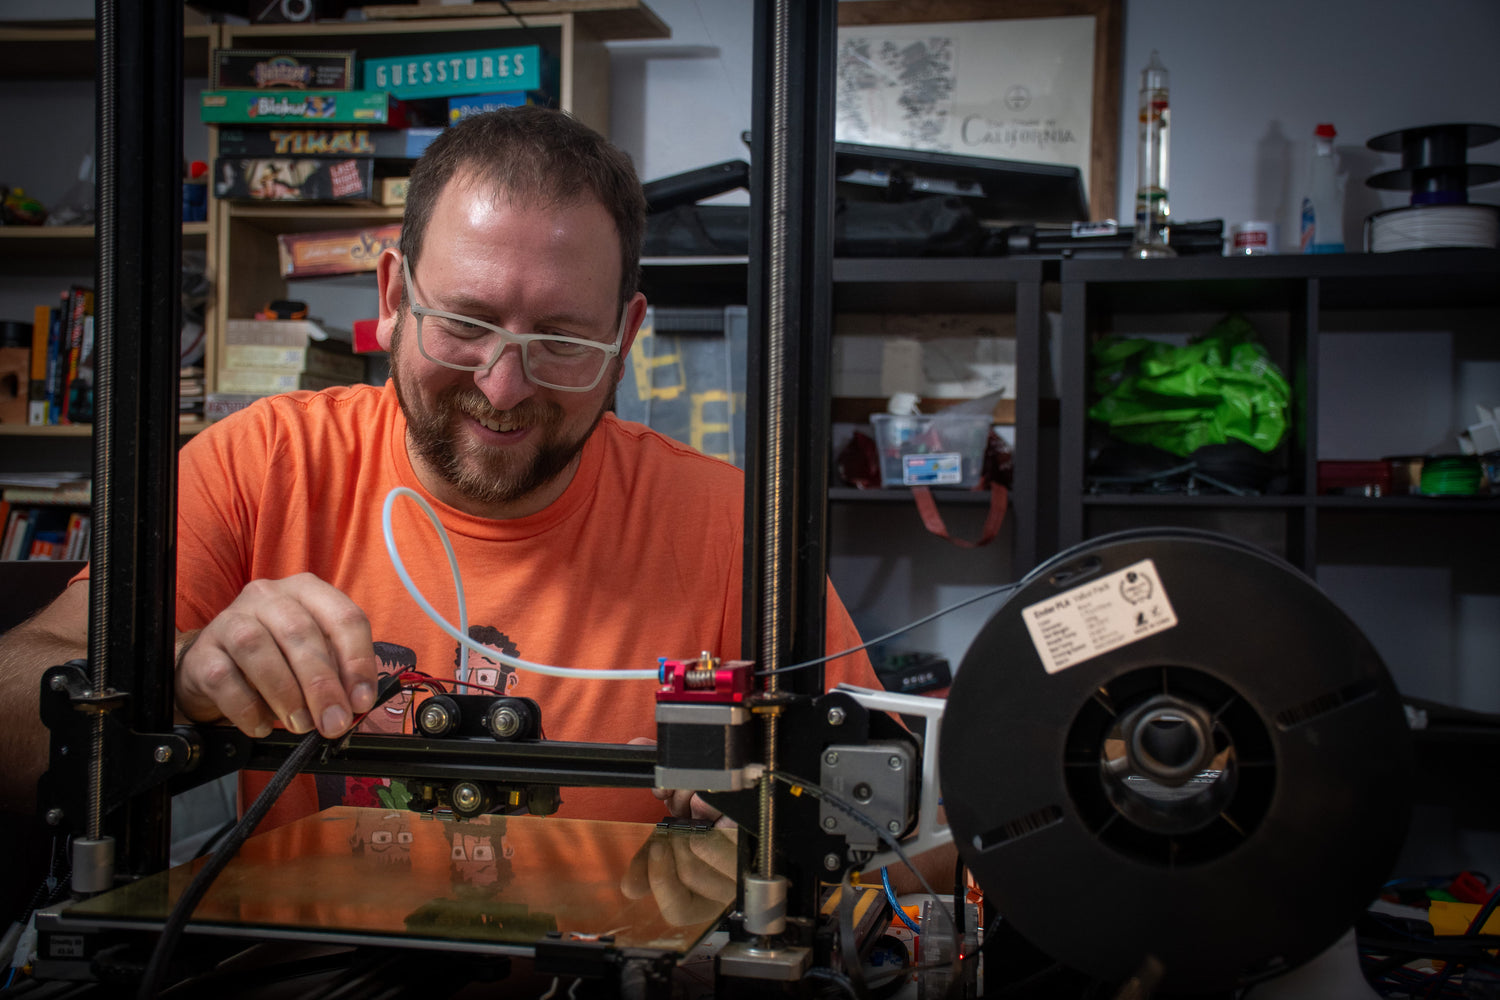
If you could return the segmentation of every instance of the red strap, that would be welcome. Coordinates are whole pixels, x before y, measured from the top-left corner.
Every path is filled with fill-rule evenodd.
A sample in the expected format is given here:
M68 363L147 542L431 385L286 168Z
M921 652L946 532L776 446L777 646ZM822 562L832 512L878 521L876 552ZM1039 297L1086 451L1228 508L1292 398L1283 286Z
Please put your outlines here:
M963 548L975 548L983 546L995 538L1004 519L1008 504L1008 491L1004 485L991 482L989 509L979 538L974 541L950 537L929 487L921 486L912 487L912 492L925 527L933 534Z

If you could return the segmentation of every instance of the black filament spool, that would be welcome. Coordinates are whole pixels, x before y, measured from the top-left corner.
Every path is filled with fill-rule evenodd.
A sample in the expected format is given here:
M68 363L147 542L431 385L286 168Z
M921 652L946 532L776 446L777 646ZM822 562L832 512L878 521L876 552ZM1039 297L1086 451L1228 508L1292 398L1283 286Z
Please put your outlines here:
M1412 762L1409 729L1394 685L1371 643L1313 582L1279 559L1223 535L1179 529L1122 532L1084 543L1036 568L975 638L947 699L940 756L941 792L959 852L1000 914L1018 934L1065 966L1105 981L1124 982L1151 957L1162 963L1164 994L1219 994L1284 972L1321 954L1344 934L1389 877L1408 829ZM1048 674L1027 625L1026 609L1077 594L1150 559L1178 624ZM1121 749L1141 723L1203 713L1192 743L1214 758L1209 770L1182 785L1122 765Z
M1436 124L1386 133L1368 141L1367 147L1376 151L1402 154L1402 168L1372 175L1366 182L1369 187L1387 190L1406 190L1411 192L1410 204L1467 204L1467 188L1500 180L1500 165L1467 163L1467 149L1500 140L1500 127L1484 124Z

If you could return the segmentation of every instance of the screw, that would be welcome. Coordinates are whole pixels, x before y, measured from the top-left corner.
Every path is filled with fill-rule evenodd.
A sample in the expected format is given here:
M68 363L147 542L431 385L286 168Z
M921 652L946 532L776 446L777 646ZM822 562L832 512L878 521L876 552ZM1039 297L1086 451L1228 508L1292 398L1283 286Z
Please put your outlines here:
M823 860L825 869L829 871L833 871L837 870L840 864L840 860L837 854L833 853L827 853Z
M834 726L842 725L846 718L845 710L840 707L835 706L830 708L827 714L827 721L829 725Z
M839 754L834 751L828 751L823 758L825 764L831 766L837 765L839 760Z
M172 748L167 745L161 745L155 748L153 756L156 762L164 764L168 762L172 759L173 753Z
M47 810L45 814L45 820L48 825L54 826L59 825L64 817L64 813L62 809L54 807Z
M893 755L888 758L888 767L892 770L899 771L904 768L905 761L900 755Z
M59 748L58 752L60 756L66 756L69 754L70 750L67 745L64 745Z
M476 808L480 801L480 792L474 785L466 782L454 787L451 792L454 806L465 811Z
M233 743L226 743L223 749L223 753L226 758L232 758L236 756L237 750Z
M825 818L822 822L823 827L828 830L832 830L836 828L838 824L837 817L830 816Z
M893 834L896 834L900 832L902 828L902 824L896 820L892 820L887 823L887 830Z
M61 674L56 674L51 677L49 684L50 688L55 691L63 691L66 687L66 678Z

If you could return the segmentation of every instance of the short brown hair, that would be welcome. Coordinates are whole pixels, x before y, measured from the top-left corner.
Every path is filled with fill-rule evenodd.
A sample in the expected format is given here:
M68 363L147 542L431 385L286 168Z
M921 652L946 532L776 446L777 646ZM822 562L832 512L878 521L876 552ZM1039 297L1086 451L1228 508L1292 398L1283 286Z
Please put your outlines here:
M628 155L566 112L532 106L500 109L468 118L443 130L411 170L400 248L414 268L418 261L425 231L442 190L460 172L522 204L549 205L578 203L592 194L613 217L620 242L621 266L620 302L626 302L638 291L640 253L644 232L646 203L641 184Z

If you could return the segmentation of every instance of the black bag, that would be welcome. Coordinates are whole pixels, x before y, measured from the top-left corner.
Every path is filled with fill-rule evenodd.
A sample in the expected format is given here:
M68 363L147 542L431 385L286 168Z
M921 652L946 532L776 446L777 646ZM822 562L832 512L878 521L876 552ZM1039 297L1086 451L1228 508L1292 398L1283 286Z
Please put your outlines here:
M976 254L984 240L984 231L975 213L959 197L935 195L905 202L891 203L837 199L834 223L834 253L839 256L868 257L964 256Z

